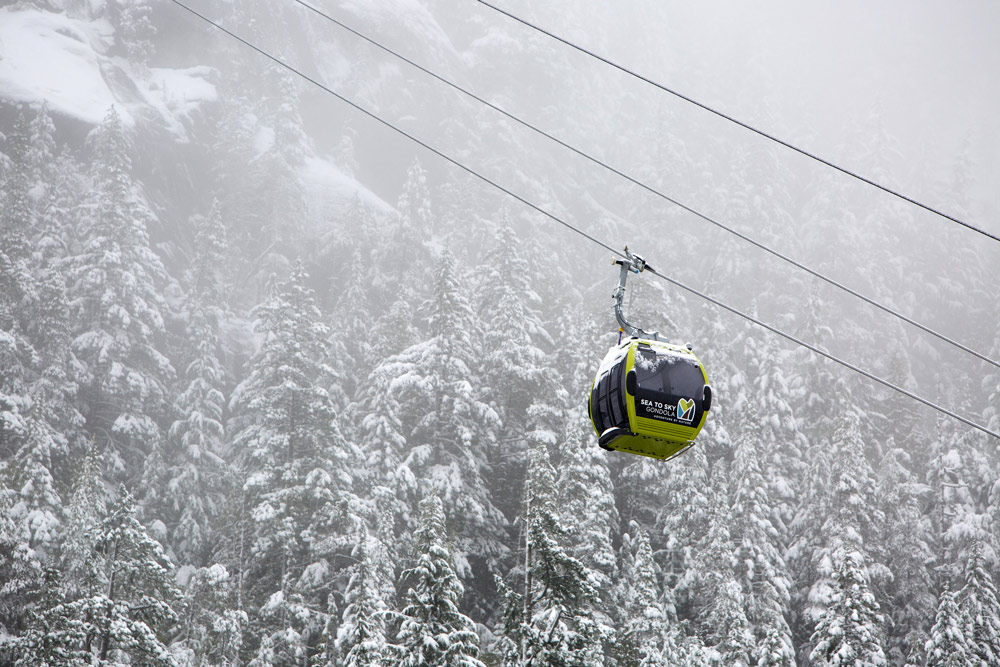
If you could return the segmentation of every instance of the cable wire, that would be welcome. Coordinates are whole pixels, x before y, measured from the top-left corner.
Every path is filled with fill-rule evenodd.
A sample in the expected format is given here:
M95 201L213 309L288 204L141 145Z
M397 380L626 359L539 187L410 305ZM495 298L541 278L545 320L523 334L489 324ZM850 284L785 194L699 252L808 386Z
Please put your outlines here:
M696 100L682 93L632 70L514 14L485 0L475 1L525 26L535 30L563 44L650 85L719 117L824 165L943 218L999 242L1000 237L990 232L901 193L851 170L838 165L813 153Z
M849 369L888 388L934 409L986 434L1000 439L1000 434L980 425L937 404L888 381L781 330L682 283L646 266L646 270L665 281L767 330L817 354Z
M787 263L908 324L1000 369L1000 361L995 360L865 295L746 235L714 218L593 156L487 100L471 91L405 56L303 0L292 0L296 3L374 46L390 54L440 82L484 105L516 123L548 139L596 165L601 167L654 195L661 198Z
M202 14L180 0L170 0L176 5L275 63L347 104L382 125L403 136L443 159L573 232L624 259L625 254L588 233L499 184L481 173L444 153L342 95L296 68ZM648 269L664 280L788 340L885 386L999 440L1000 434L950 410L918 396L833 355L794 337L743 312L661 273Z

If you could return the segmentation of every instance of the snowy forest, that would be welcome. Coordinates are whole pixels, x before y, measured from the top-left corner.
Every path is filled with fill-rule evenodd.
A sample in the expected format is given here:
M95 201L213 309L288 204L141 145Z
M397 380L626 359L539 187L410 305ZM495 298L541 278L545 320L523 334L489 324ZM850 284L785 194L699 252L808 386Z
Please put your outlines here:
M631 277L626 305L630 321L692 347L704 363L716 400L697 444L669 462L600 449L586 407L594 371L619 334L610 299L619 275L609 252L538 211L548 211L604 243L641 253L657 271L987 429L1000 432L1000 245L700 110L472 0L190 0L202 19L170 0L6 0L0 11L0 666L215 666L1000 667L1000 441L653 275ZM734 115L831 156L958 218L998 232L996 124L935 127L928 110L911 109L921 134L898 122L891 87L848 112L814 118L793 103L763 55L741 54L739 71L719 71L696 51L695 8L666 2L512 2L501 6L663 82L680 81L709 100L732 98ZM981 354L975 357L755 247L654 193L659 191ZM629 175L626 180L435 79L357 32ZM332 95L331 90L425 143L429 150ZM981 65L995 92L999 62Z

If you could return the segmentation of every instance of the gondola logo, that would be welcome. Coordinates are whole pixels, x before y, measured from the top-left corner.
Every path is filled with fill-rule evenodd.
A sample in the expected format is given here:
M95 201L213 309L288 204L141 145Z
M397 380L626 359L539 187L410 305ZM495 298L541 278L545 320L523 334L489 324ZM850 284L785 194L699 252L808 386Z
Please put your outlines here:
M678 401L677 408L677 420L689 422L693 421L695 404L692 399L682 398Z

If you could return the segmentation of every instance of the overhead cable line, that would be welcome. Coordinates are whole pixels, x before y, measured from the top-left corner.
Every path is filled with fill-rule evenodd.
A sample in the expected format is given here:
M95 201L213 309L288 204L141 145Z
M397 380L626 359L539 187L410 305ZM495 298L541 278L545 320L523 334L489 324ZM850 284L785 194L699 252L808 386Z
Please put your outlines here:
M528 200L477 171L349 99L288 63L228 29L179 0L170 1L273 62L347 104L373 120L403 136L467 173L492 186L537 212L619 257L626 258L622 252L538 205ZM788 340L927 406L988 435L1000 440L1000 434L950 410L918 396L896 385L778 329L660 273L653 271L655 275L668 282Z
M914 327L1000 369L1000 361L995 360L869 297L746 235L716 219L595 157L491 102L462 86L405 56L303 0L293 0L298 4L374 46L390 54L440 82L484 105L516 123L542 136L656 196L661 198L787 263Z
M525 26L535 30L567 46L604 63L650 85L719 117L824 165L947 220L969 229L996 241L1000 241L1000 236L960 219L846 168L738 119L613 61L608 58L575 43L540 26L497 6L486 0L475 1Z

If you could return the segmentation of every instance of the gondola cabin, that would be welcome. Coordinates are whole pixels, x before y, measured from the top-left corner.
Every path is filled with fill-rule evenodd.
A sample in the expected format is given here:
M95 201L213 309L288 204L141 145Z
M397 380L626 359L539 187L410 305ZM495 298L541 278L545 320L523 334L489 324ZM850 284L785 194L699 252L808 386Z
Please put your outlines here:
M599 437L599 445L606 450L618 450L659 459L666 459L677 455L693 443L703 426L712 401L712 392L702 364L688 348L664 342L632 337L611 348L596 373L588 404L591 421Z

